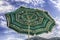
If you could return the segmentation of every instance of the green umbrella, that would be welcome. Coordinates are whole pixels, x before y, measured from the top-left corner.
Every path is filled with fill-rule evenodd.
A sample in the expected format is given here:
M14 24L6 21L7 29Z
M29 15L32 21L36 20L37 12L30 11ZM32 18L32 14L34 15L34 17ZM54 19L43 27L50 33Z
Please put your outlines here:
M9 28L13 29L19 33L23 33L32 35L36 34L47 33L50 31L51 31L52 28L55 24L55 22L52 18L52 16L51 18L47 11L40 10L31 8L20 7L20 8L13 12L11 12L7 14L5 14L7 20L7 24Z

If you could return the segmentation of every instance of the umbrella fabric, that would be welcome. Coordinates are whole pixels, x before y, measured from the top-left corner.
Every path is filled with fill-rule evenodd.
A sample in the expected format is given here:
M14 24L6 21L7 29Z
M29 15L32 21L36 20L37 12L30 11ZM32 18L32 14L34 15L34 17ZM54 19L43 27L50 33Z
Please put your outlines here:
M45 33L47 33L52 30L52 28L55 24L55 22L52 18L48 13L49 12L37 9L29 8L24 7L20 7L20 8L13 12L12 12L5 14L7 21L7 23L8 27L18 32L19 33L23 33L28 34L28 29L29 27L29 31L31 35Z

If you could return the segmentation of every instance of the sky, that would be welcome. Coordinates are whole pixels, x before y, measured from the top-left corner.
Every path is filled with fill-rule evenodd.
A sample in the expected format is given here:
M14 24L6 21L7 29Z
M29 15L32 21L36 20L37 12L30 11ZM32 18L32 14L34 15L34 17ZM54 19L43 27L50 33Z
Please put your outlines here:
M53 28L51 32L47 33L44 33L37 36L39 36L45 38L58 37L60 37L60 30L59 32L60 28L60 0L0 0L0 40L24 40L29 37L25 34L18 33L15 31L7 27L7 24L5 14L9 12L12 12L19 8L21 6L23 6L31 8L35 8L47 10L54 20L55 20L56 24L54 28Z

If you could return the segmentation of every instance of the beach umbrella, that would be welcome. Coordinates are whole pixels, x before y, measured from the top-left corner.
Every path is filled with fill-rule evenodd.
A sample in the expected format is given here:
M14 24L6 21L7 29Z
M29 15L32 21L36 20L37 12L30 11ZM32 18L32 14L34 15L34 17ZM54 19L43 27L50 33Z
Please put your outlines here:
M55 23L54 19L51 17L47 11L45 11L37 9L30 8L22 7L22 6L16 10L12 12L10 12L6 14L5 14L7 21L7 26L12 29L19 33L24 33L25 34L32 35L37 34L35 35L43 33L47 33L52 30L53 26L54 28ZM28 35L28 37L29 37L29 36Z

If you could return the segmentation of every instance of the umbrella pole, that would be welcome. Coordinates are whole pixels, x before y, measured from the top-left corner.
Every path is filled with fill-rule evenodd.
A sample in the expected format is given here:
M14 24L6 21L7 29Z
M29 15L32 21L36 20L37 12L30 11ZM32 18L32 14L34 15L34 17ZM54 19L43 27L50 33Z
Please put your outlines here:
M28 25L28 40L31 40L29 39L30 37L30 25Z
M33 35L36 36L36 34Z

